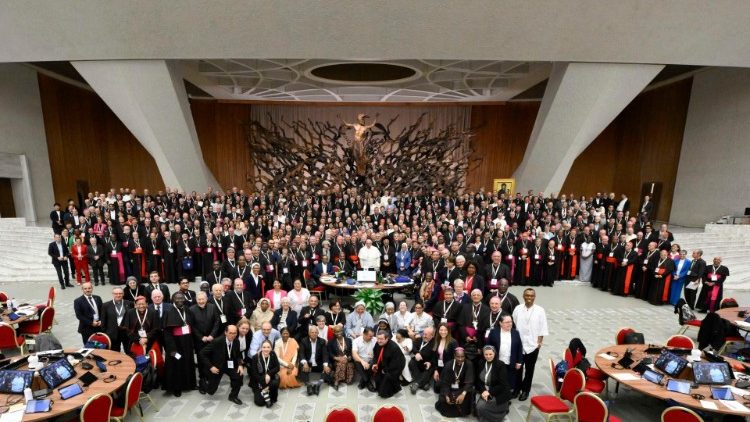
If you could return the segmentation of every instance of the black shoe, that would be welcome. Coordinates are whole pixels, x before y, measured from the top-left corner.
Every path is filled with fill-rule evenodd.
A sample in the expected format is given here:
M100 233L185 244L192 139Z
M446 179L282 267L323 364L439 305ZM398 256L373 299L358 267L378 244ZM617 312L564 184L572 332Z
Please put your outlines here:
M373 392L377 392L377 390L375 386L371 384L367 386L368 391Z
M182 393L181 391L175 391L174 394L175 397L181 397Z
M418 389L418 385L416 383L412 383L410 386L410 391L412 395L415 395Z
M338 383L334 383L332 386L334 390L338 391L339 389L339 385Z
M360 390L365 388L366 386L367 385L363 382L361 380L358 384L357 388L360 389Z
M519 397L520 391L517 390L513 392L511 396L512 399L515 399Z
M273 403L271 403L270 401L266 403L266 407L270 409L271 407L272 409Z
M420 388L424 391L429 391L430 387L429 383L426 384L421 387Z
M63 290L67 289L66 288L66 287L63 283L61 286L62 291Z
M519 401L525 401L528 397L529 393L527 392L521 392L518 398Z
M237 397L233 397L231 396L227 399L231 402L232 402L237 405L241 405L244 403Z
M322 384L323 383L319 383L315 385L314 384L313 390L316 396L319 396Z
M66 287L72 287L70 288L74 287L73 285L68 282L67 284L66 282Z
M306 384L306 390L307 396L312 396L314 393L314 389L312 385L308 384L307 386Z

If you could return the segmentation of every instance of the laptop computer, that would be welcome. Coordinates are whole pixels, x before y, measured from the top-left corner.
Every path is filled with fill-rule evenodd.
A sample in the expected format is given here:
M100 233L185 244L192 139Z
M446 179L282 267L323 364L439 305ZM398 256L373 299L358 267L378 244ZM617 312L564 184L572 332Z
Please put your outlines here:
M0 393L13 394L23 394L25 389L31 386L33 376L33 372L24 370L0 370Z

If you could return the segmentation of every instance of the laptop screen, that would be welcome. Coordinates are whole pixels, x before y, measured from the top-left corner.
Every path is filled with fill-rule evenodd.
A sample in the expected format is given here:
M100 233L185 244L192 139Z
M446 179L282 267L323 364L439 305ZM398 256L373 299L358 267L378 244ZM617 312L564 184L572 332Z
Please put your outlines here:
M732 375L728 363L724 362L694 362L693 367L694 381L699 384L713 384L724 385L730 383L731 377Z
M76 375L74 368L71 365L66 359L60 359L55 362L47 366L39 371L40 375L48 385L50 389L53 389Z
M34 372L22 370L2 370L0 373L0 393L22 394L26 388L30 387Z

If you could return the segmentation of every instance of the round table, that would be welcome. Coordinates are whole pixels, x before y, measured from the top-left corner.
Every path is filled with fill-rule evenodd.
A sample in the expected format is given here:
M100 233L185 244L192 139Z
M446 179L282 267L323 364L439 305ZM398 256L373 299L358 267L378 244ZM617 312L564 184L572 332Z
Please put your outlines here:
M709 409L701 406L700 401L695 399L690 395L667 391L665 382L670 376L665 376L664 385L658 385L641 378L640 374L630 369L616 369L611 365L619 361L629 347L632 351L633 367L644 357L651 357L654 362L659 355L646 355L645 350L651 345L615 345L600 350L596 352L595 363L598 368L614 380L644 394L663 400L671 399L683 406L709 412L746 416L750 416L750 409L746 412L739 412L731 410L718 401L711 398L710 386L702 385L695 389L691 389L691 394L700 394L704 396L704 400L715 403L717 409ZM638 380L620 380L616 378L616 374L629 374L637 376ZM608 355L608 351L615 360L606 359L600 355ZM741 397L735 395L735 399L740 403L746 401ZM728 358L724 358L731 364L741 362ZM731 381L733 386L735 381Z
M21 316L15 320L11 320L9 317L10 312L6 309L1 313L0 318L3 323L10 325L17 325L21 323L26 321L31 320L37 317L38 313L37 314L38 309L31 305L26 305L18 309L21 310L34 310L35 312L34 314L25 316Z
M413 279L406 283L391 283L377 284L373 282L360 282L350 285L345 282L337 282L338 280L334 277L320 276L320 282L326 286L337 289L359 290L362 289L391 290L396 290L410 287L414 285Z
M100 379L91 384L85 389L84 393L66 400L61 399L58 389L76 382L78 378L87 371L81 368L80 363L74 366L76 376L54 389L52 393L45 398L51 399L53 403L49 412L29 414L24 414L23 421L41 421L56 417L75 410L82 407L88 399L97 394L111 394L124 385L129 375L135 373L136 365L132 358L122 353L109 350L94 350L92 353L107 359L107 373L102 373L95 366L89 371ZM9 394L0 394L0 404L6 403L8 398L18 397L23 404L23 395ZM102 380L111 375L117 376L114 381L106 383ZM121 363L114 366L108 363L119 359ZM78 349L66 349L65 352L72 353ZM84 359L90 363L94 364L94 360ZM28 369L24 366L18 369Z
M728 321L733 325L737 327L746 331L750 331L750 323L746 323L744 322L746 318L750 317L750 307L734 307L730 308L726 308L715 311L721 318ZM748 314L741 318L738 314L743 311ZM737 321L741 321L743 323L738 324Z

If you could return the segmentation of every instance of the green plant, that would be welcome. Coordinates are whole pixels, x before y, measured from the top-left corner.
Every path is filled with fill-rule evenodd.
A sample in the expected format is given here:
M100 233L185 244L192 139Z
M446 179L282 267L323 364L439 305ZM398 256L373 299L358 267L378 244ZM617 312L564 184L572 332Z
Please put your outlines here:
M365 309L375 318L380 315L384 307L382 296L382 290L378 289L371 289L368 288L364 289L359 289L353 296L357 301L361 301L365 304Z

